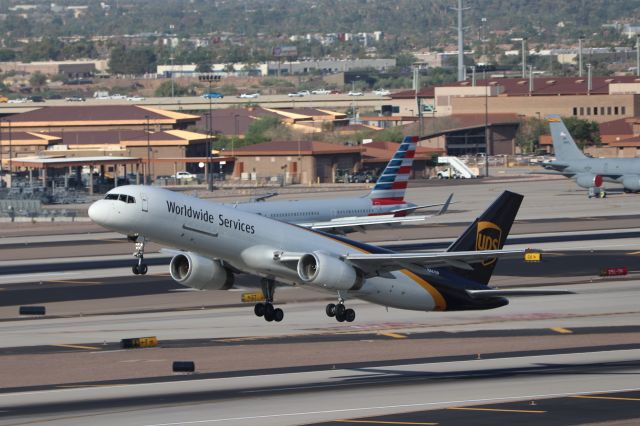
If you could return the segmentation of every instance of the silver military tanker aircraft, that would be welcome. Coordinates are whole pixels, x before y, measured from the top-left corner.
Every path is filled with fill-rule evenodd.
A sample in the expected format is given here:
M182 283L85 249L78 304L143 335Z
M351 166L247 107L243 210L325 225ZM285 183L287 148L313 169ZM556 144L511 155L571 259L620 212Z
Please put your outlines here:
M584 155L582 151L578 148L559 115L549 115L548 120L550 127L556 160L542 163L543 167L548 170L535 173L542 174L560 174L575 180L578 185L589 190L588 197L606 198L606 192L602 186L603 182L610 182L624 185L625 192L640 192L640 158L591 158Z
M423 221L431 215L407 216L419 209L442 206L437 215L445 213L451 203L452 193L444 203L424 205L418 205L408 202L404 198L413 164L418 137L404 137L404 139L378 179L370 193L361 197L344 197L327 199L273 201L266 202L262 201L232 204L237 209L258 214L285 222L294 223L313 229L339 233L345 233L371 227Z
M340 322L355 320L355 311L344 306L345 299L355 297L384 306L411 310L430 311L491 309L506 305L509 301L503 296L523 294L559 294L559 291L513 290L500 290L489 288L488 283L498 258L524 256L526 250L502 250L523 196L506 191L443 253L396 253L385 249L246 212L225 205L203 200L160 188L133 185L115 188L107 193L106 198L95 202L89 207L89 215L93 221L107 228L127 235L132 239L148 239L177 250L169 265L171 277L182 285L198 289L230 289L238 272L262 277L262 289L266 302L255 304L254 313L270 321L281 321L285 313L272 305L276 283L319 289L337 294L337 304L331 303L326 308L326 313ZM146 268L141 255L133 269Z

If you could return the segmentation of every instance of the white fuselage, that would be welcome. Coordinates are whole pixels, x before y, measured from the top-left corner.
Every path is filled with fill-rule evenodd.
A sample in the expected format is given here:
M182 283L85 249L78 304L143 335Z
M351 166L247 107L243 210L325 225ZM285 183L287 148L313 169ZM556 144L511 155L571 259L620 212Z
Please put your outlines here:
M93 220L107 228L129 235L138 234L165 246L191 252L213 259L220 259L235 268L246 273L269 278L291 285L304 285L298 275L296 268L274 259L275 252L296 253L324 252L336 257L344 254L361 252L358 248L316 232L228 206L187 196L167 190L146 186L133 185L115 188L109 194L125 194L135 198L135 202L126 202L118 200L99 200L91 206L89 213ZM434 301L432 286L423 279L408 271L391 272L389 277L369 277L359 291L341 292L342 296L352 296L385 306L415 310L427 311L443 308Z
M290 223L303 223L333 220L339 218L391 214L394 210L412 207L411 203L404 203L381 205L374 205L370 197L345 197L343 198L305 200L267 201L234 204L228 206L235 209Z

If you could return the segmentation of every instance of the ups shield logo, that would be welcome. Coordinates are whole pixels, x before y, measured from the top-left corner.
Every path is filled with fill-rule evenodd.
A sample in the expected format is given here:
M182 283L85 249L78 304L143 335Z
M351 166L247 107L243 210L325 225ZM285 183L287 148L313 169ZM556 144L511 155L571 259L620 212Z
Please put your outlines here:
M481 221L477 224L476 247L476 251L497 250L500 248L501 236L502 231L500 227L491 222L485 221ZM483 262L483 265L488 266L495 262L497 258L491 258Z

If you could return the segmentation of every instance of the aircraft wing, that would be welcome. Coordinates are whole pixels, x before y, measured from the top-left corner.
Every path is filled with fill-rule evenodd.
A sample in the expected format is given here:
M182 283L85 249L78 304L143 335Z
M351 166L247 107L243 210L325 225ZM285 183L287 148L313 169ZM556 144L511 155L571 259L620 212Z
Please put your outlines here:
M465 270L472 270L471 264L489 261L499 258L503 259L516 258L524 259L526 254L532 251L528 249L513 249L508 250L467 251L455 252L417 253L384 253L380 254L354 253L342 256L342 258L356 266L370 276L380 275L384 273L402 269L407 269L420 271L428 268L450 266Z
M392 214L387 215L352 217L340 218L324 222L303 223L297 224L300 226L326 232L343 234L358 231L363 232L368 229L386 227L408 223L412 223L417 224L425 221L429 216L421 215L402 217L397 217Z
M449 266L465 270L472 270L471 264L501 259L520 258L526 261L527 253L540 253L540 250L522 249L506 250L466 251L457 252L417 253L352 253L340 256L341 259L353 265L364 272L366 277L385 276L390 272L405 269L418 273L423 273L425 268L431 268ZM281 262L297 262L305 253L298 253L274 252L274 259ZM539 255L535 261L540 261Z
M440 206L443 207L434 215L441 215L445 213L448 209L449 205L452 204L453 193L452 192L444 203L440 203L427 205L413 206L412 207L396 209L390 212L394 214L403 213L410 213L416 210Z
M558 290L536 289L485 289L477 290L469 289L465 291L471 298L478 299L497 297L531 296L539 296L558 295L575 294L574 292L567 290Z

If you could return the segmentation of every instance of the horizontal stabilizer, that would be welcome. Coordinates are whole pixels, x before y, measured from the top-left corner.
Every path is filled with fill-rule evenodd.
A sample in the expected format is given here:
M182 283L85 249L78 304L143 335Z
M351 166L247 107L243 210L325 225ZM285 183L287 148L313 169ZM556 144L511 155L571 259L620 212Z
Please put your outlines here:
M543 296L560 295L575 294L574 292L567 290L556 290L534 289L489 289L485 290L466 290L467 294L474 299L479 299L495 297L526 296Z
M456 202L452 202L453 194L452 192L444 203L440 203L427 205L422 205L396 209L390 212L395 214L402 213L410 213L417 210L441 206L443 207L435 214L436 216L441 215L447 212L449 205Z

